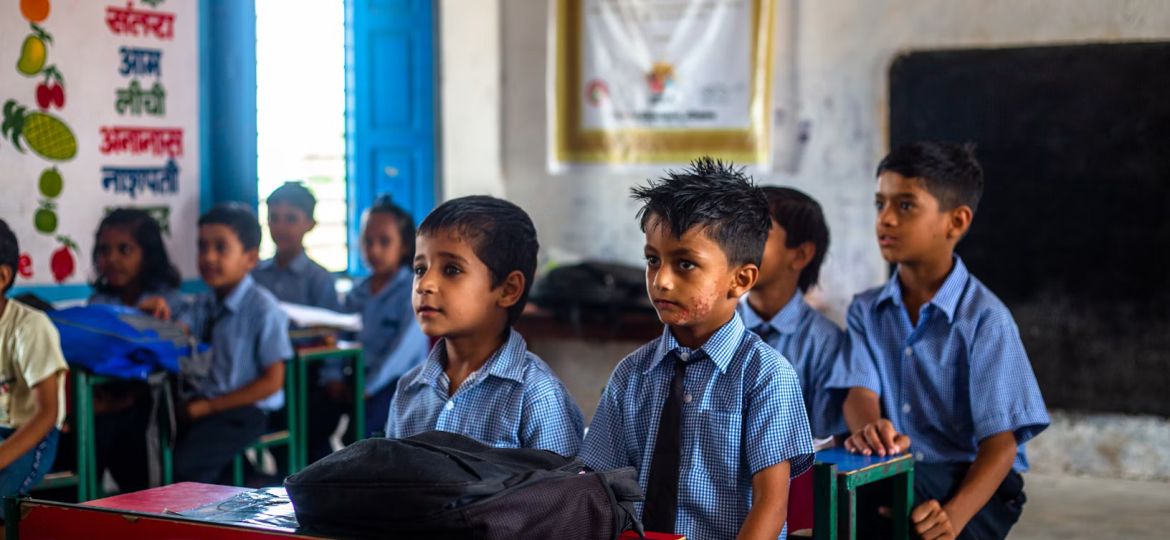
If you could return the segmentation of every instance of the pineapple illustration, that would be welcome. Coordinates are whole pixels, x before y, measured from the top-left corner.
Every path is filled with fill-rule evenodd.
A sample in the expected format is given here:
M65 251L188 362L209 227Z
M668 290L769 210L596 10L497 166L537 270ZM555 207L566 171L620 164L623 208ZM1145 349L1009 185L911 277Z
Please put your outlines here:
M24 152L21 142L21 137L30 149L46 159L56 161L65 161L73 158L77 152L77 140L70 128L60 119L52 115L36 111L26 114L27 108L10 99L3 106L3 121L0 125L0 134L10 139L18 151Z

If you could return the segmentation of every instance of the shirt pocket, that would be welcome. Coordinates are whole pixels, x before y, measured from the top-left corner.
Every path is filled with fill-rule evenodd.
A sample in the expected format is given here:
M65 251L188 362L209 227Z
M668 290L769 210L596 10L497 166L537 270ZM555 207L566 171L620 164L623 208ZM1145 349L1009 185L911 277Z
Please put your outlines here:
M689 462L687 467L689 474L696 475L700 478L710 478L717 486L735 482L740 465L739 459L742 454L742 413L736 410L707 409L698 411L694 416L693 430L683 432L685 449L689 444Z

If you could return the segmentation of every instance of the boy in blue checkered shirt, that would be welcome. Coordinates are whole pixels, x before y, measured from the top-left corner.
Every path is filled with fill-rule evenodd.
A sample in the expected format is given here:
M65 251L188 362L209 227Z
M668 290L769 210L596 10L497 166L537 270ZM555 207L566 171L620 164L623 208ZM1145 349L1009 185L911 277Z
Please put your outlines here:
M547 364L527 350L525 341L512 327L524 308L534 275L538 247L536 231L528 215L514 203L486 196L470 196L447 201L431 212L419 226L413 260L413 306L419 326L427 336L440 338L425 361L401 376L388 413L386 436L399 439L430 430L461 433L493 446L505 448L540 448L568 456L577 455L584 427L579 408Z
M618 365L606 386L579 456L587 466L600 471L633 465L638 471L639 483L646 491L646 502L637 505L647 531L682 533L691 539L784 538L789 480L811 466L813 449L808 422L795 370L782 356L746 328L735 309L740 298L755 284L771 220L765 195L735 167L704 157L687 169L633 190L635 198L645 203L639 214L646 241L647 291L665 327L661 337L632 353Z
M846 449L868 455L886 455L909 451L915 456L915 506L911 515L912 527L921 538L1004 538L1019 516L1025 499L1020 474L1028 468L1023 444L1047 427L1050 420L1014 320L1005 305L968 271L953 249L968 230L982 194L983 175L970 147L937 143L918 143L894 149L878 166L875 205L877 209L876 233L883 258L899 266L888 284L856 295L848 314L849 350L830 377L829 388L849 389L843 412L852 434L845 440ZM877 516L882 493L862 493L858 520L862 529L881 533L890 523Z

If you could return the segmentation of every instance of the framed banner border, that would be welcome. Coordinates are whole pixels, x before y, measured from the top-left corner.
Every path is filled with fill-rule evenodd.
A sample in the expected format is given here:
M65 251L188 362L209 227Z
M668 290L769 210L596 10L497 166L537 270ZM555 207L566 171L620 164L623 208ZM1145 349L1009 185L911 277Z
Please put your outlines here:
M774 0L750 0L752 13L751 60L751 96L749 102L749 127L742 129L708 129L704 130L631 128L613 130L597 129L583 129L581 121L584 0L557 0L555 7L555 74L551 129L553 138L551 161L556 163L625 164L685 163L700 155L711 155L745 164L762 164L770 162L771 144L771 121Z

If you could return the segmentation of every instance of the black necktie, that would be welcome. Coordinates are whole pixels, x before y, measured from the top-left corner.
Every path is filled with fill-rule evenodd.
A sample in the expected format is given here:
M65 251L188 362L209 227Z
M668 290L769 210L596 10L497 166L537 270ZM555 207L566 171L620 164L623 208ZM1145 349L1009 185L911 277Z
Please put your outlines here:
M212 343L215 326L218 322L226 313L226 308L219 306L213 306L214 311L214 315L206 322L202 332L201 341L210 346Z
M669 393L661 412L656 441L651 462L645 502L643 510L643 522L645 530L650 531L668 533L674 532L679 485L678 487L680 462L681 428L685 396L684 379L687 365L702 355L701 351L692 352L687 359L677 352L670 353L670 358L674 360L674 370Z
M770 344L772 337L778 333L772 325L768 323L761 323L761 324L752 329L764 342Z

